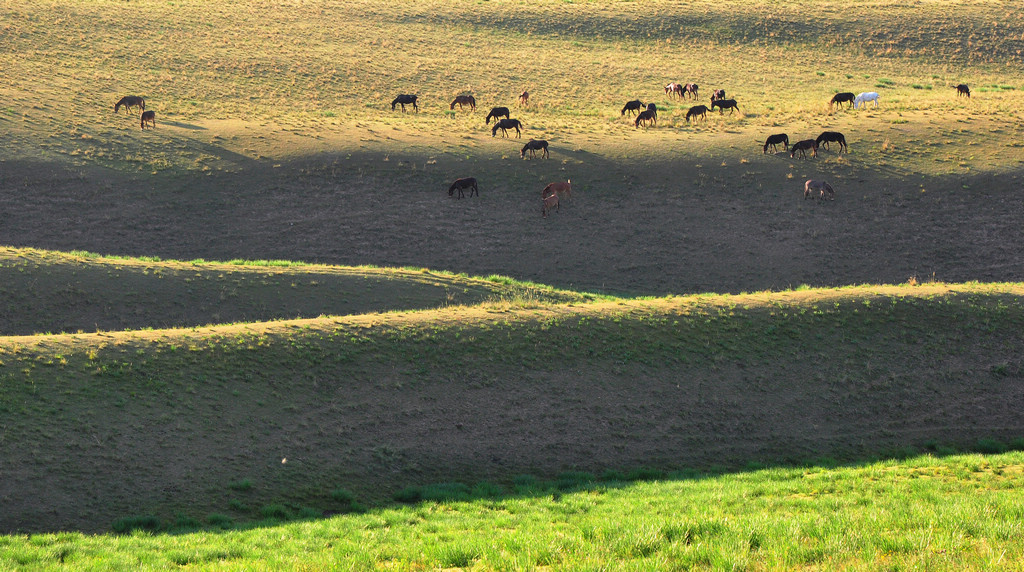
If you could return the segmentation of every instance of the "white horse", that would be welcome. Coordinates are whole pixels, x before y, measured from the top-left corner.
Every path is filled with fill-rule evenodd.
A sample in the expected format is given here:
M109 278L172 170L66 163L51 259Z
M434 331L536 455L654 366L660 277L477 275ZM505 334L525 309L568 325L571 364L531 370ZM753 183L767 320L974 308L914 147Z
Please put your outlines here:
M860 104L870 101L874 101L874 107L878 108L879 93L875 92L864 92L857 95L855 99L853 104L854 108L859 108Z

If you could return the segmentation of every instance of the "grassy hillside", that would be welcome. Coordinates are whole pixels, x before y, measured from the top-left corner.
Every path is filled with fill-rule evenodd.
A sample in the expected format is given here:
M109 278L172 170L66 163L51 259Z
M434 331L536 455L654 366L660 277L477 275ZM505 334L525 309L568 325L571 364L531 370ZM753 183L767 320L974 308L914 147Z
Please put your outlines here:
M6 71L0 125L2 218L0 244L180 259L285 259L347 265L420 266L479 275L501 274L568 288L624 294L664 294L898 282L934 274L943 281L1020 280L1021 150L1021 8L988 1L892 5L869 2L738 3L662 2L488 2L460 5L432 2L383 6L373 3L133 2L48 2L28 0L5 13L0 63ZM551 140L552 160L521 161L521 142L492 138L482 119L491 105L511 105L524 88L533 94L531 107L514 111L531 137ZM720 86L739 101L741 112L690 125L682 118L690 102L667 98L662 88L669 81L696 81L707 91ZM761 154L760 144L769 133L787 132L795 142L829 129L846 132L852 153L805 160ZM574 180L577 199L545 223L537 194L547 181ZM114 115L113 102L126 93L143 94L157 115L158 129L142 133L134 116ZM835 91L881 91L879 109L829 111L825 103ZM638 131L618 110L633 97L661 105L658 126ZM803 179L829 179L838 191L837 202L820 208L801 201ZM450 201L444 193L452 179L477 176L483 195L475 201ZM419 114L392 112L388 103L399 92L417 92L423 105ZM481 106L475 113L447 109L452 97L473 92ZM953 84L971 83L976 97L957 99Z
M612 473L582 484L569 478L553 484L522 478L513 489L516 495L461 501L468 492L448 487L449 498L420 505L283 525L270 518L262 526L242 531L189 532L195 522L179 521L179 534L96 536L62 533L0 539L0 566L37 569L110 567L155 570L184 566L218 570L309 569L464 569L509 570L601 568L609 570L720 569L836 569L925 568L933 570L1013 570L1024 555L1020 537L1019 487L1024 456L1015 453L1002 455L926 456L899 462L875 462L866 465L761 469L723 475L697 474L656 483L623 483ZM473 491L478 495L498 494L494 485Z
M0 335L5 335L198 326L221 323L248 322L444 307L507 300L557 302L582 301L595 297L512 281L497 275L485 280L421 269L344 268L279 261L238 261L219 263L197 260L185 262L103 257L88 253L69 253L0 247L0 292L6 304L0 307Z
M153 513L163 518L227 513L240 520L258 518L260 507L276 504L331 510L330 491L341 486L369 502L387 499L404 486L447 481L506 480L518 474L651 466L666 469L828 456L855 459L906 446L1021 437L1021 287L1017 285L927 285L610 301L563 305L505 302L446 309L188 329L0 338L0 408L5 420L2 453L9 462L0 490L9 508L3 516L3 529L66 527L103 530L119 517ZM251 482L241 494L232 483Z

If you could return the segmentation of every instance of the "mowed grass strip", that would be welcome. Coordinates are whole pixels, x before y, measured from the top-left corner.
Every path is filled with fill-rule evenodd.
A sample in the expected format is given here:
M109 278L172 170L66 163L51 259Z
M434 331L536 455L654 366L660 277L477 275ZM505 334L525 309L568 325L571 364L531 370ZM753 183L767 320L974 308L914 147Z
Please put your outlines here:
M1024 455L1018 452L996 455L921 456L900 461L881 461L860 465L775 468L636 483L604 481L570 490L526 483L494 498L465 502L443 501L286 524L271 520L247 529L176 534L86 535L75 533L0 536L0 566L18 569L117 568L156 570L182 566L221 570L286 569L456 569L513 570L597 568L611 570L720 569L856 569L927 568L933 570L1017 569L1024 553L1019 497Z
M487 300L526 299L548 302L581 301L595 297L494 276L485 279L429 270L315 265L279 260L214 262L202 260L183 262L144 258L105 257L85 252L65 253L32 249L0 247L0 291L6 304L0 307L0 335L27 335L40 333L81 332L201 326L223 323L250 322L442 307L453 305L473 305Z

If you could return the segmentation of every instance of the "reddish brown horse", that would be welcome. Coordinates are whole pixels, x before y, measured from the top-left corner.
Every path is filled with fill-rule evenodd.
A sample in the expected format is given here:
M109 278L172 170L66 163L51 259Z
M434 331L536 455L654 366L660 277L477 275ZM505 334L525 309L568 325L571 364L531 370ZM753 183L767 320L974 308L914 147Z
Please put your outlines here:
M571 198L571 180L567 180L567 182L553 182L548 184L542 191L542 199L553 195L563 195L567 198Z
M464 105L469 105L471 109L475 111L476 105L474 96L468 95L458 95L452 102L450 106L450 110L454 110L454 106L458 104L462 110Z
M529 100L530 94L525 90L519 95L518 102L520 106L527 106Z
M141 117L141 127L144 131L148 122L153 127L155 130L155 111L150 110L142 112Z

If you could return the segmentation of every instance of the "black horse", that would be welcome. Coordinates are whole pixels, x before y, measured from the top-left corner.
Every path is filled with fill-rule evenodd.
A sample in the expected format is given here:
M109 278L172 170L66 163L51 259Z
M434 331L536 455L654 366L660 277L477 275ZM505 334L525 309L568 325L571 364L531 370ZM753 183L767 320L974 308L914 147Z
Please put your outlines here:
M517 133L517 137L521 137L521 131L522 125L518 119L504 119L498 120L492 130L492 137L496 135L497 129L502 129L503 137L507 137L507 129L515 128Z
M485 124L489 124L489 122L492 117L497 121L500 116L504 116L506 119L510 117L510 113L509 108L505 107L493 107L489 114L487 116L485 120Z
M138 107L140 111L145 111L145 103L143 98L139 96L124 96L115 105L115 114L122 105L126 108L126 114L130 114L130 109L133 107Z
M817 149L818 147L816 141L812 139L799 141L793 145L790 152L791 158L795 158L795 154L798 150L801 154L801 157L804 158L808 149L812 150L812 156L817 157Z
M852 108L855 98L855 94L848 92L842 92L834 95L829 104L831 110L835 104L841 106L842 103L849 103Z
M829 142L838 142L840 147L839 153L842 153L845 149L848 153L848 148L846 143L845 136L839 132L826 131L817 137L815 142L818 147L824 146L826 150L829 149Z
M712 102L711 107L712 112L716 106L719 107L720 113L723 113L726 108L730 109L731 114L732 113L739 108L735 99L720 99Z
M709 110L707 106L701 105L691 106L686 115L686 121L690 122L691 118L702 117L700 118L706 119L706 115Z
M632 116L634 112L639 112L645 105L642 101L638 100L627 101L622 109L620 115L624 115L626 111L630 111Z
M401 105L403 113L405 112L405 105L410 104L413 106L414 110L418 112L417 100L418 95L400 94L391 102L392 110L395 110L396 105Z
M763 148L763 154L766 154L769 146L773 147L773 152L777 152L777 144L784 144L784 152L788 152L789 139L787 134L781 133L783 134L777 134L771 135L767 138Z
M476 179L472 177L462 178L456 180L450 187L448 192L449 196L453 196L454 192L458 189L458 194L457 198L460 199L465 196L464 190L469 188L469 197L472 197L475 193L479 198L479 194Z
M955 88L957 92L958 97L962 96L971 97L969 88L967 84L958 84Z
M531 140L521 149L521 157L525 160L525 155L528 150L531 154L531 158L536 158L536 150L542 150L542 158L549 158L548 147L548 142L545 140Z

